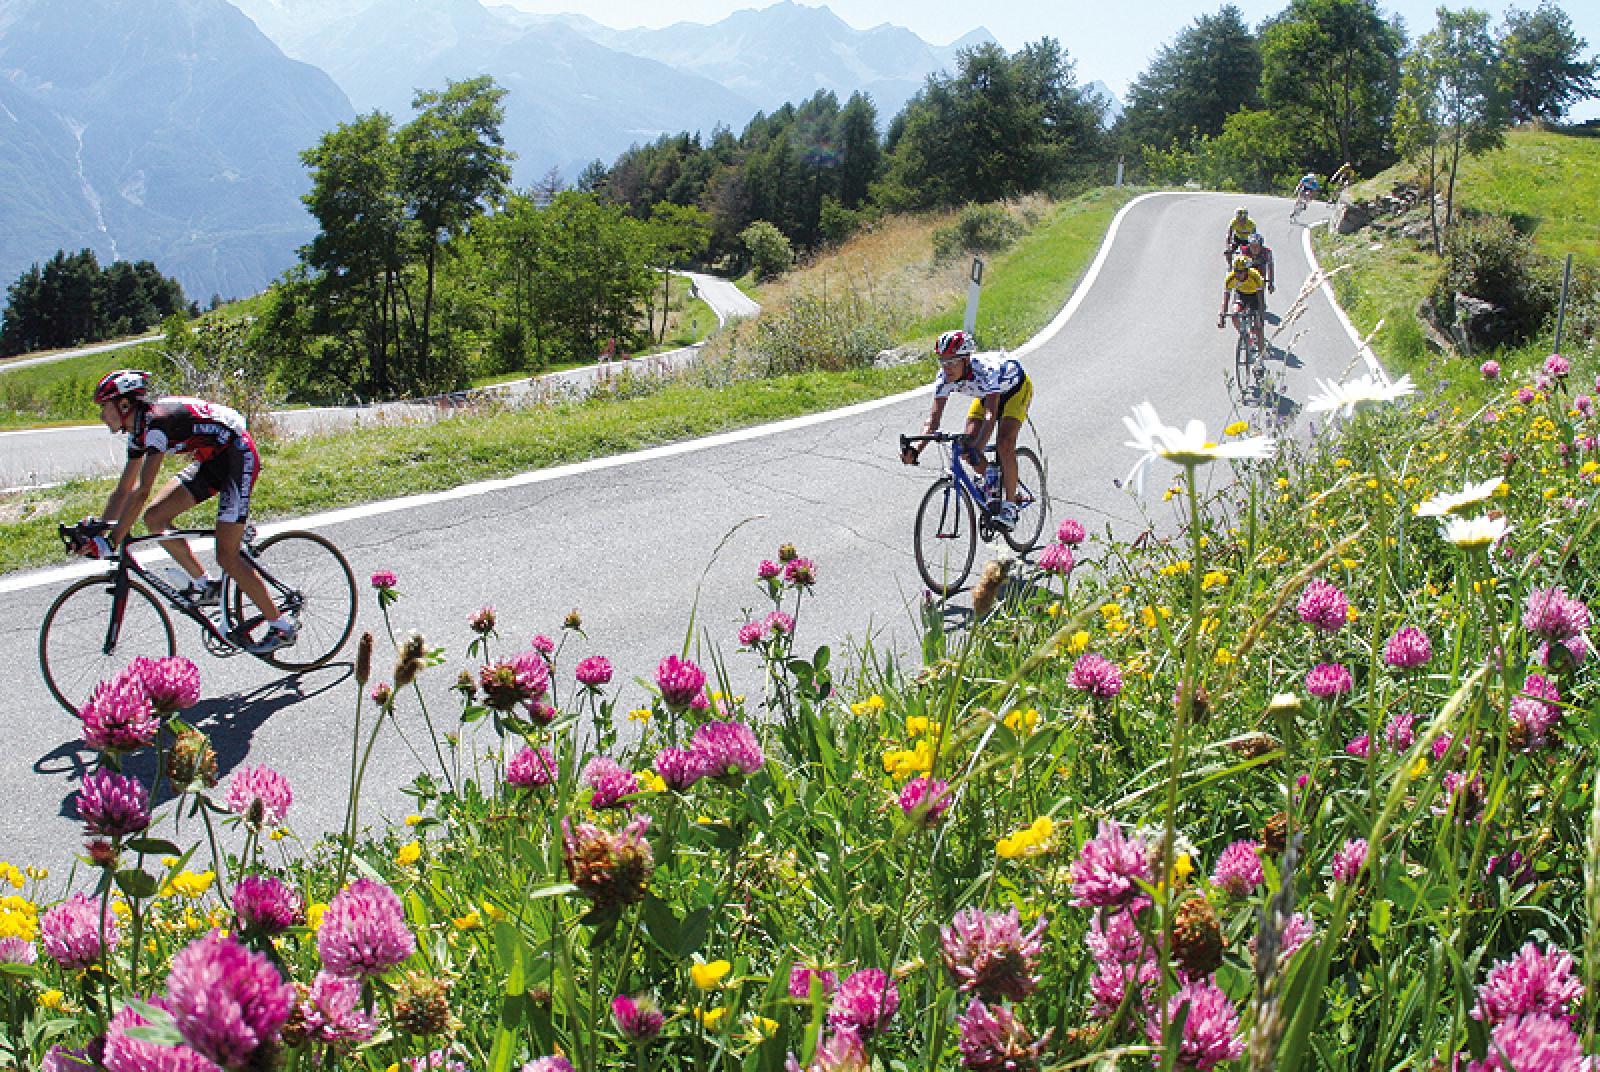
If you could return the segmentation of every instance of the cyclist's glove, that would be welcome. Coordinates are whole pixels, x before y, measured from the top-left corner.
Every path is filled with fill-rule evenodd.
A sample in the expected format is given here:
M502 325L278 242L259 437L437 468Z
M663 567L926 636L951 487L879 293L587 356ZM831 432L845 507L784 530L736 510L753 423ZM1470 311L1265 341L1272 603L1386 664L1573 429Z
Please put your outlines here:
M96 559L108 559L114 556L114 549L108 539L102 535L97 535L86 540L83 545L88 555Z

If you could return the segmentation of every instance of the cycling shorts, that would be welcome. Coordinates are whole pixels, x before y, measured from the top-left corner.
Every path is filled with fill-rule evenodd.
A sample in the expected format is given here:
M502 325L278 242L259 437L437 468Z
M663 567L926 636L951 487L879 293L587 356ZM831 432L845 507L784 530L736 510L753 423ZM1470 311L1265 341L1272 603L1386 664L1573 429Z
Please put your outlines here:
M219 496L217 521L221 523L235 522L242 523L248 519L251 494L260 468L259 455L250 436L246 432L227 447L205 459L192 462L175 477L197 504L206 501L213 496Z
M1000 396L999 417L1003 419L1011 418L1023 422L1027 417L1033 394L1033 386L1030 378L1025 373L1022 380L1014 387ZM973 400L968 415L968 420L982 420L987 416L983 398Z
M1264 311L1264 291L1258 290L1251 293L1235 291L1239 305L1244 308L1253 310L1259 313Z

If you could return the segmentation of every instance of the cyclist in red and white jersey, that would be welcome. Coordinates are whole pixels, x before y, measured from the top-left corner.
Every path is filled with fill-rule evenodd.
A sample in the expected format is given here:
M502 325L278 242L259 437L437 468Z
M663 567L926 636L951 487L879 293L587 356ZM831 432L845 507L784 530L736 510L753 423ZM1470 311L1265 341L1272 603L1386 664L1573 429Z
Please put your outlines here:
M996 457L1000 467L1004 502L994 520L995 525L1010 532L1018 520L1016 443L1031 404L1033 385L1019 361L1000 351L976 353L974 337L964 330L943 332L934 348L941 367L934 384L934 396L924 434L938 431L948 396L957 393L973 397L965 426L966 451L975 469L983 470L983 450L994 433ZM908 446L902 456L904 464L916 465L921 446Z
M239 555L260 459L242 414L224 405L195 398L169 396L153 402L148 399L149 374L124 368L107 374L96 387L93 398L100 404L102 420L113 433L127 434L127 462L105 508L110 534L92 539L80 553L103 558L122 545L142 511L147 529L154 534L168 530L179 515L214 496L219 497L215 539L217 563L251 600L269 625L264 635L250 645L250 650L261 654L294 644L299 626L279 611L262 579ZM216 604L220 593L220 579L209 575L185 540L174 536L159 543L193 580L185 594L197 604ZM190 454L194 459L150 500L165 454Z

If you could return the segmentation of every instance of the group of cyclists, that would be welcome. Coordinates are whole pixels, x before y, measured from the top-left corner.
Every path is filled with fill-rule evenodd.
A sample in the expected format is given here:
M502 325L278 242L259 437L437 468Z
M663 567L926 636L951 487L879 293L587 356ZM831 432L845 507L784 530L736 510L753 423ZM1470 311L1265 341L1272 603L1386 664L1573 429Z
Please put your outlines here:
M1016 442L1032 399L1032 384L1019 362L1000 351L978 352L972 334L963 330L943 332L933 348L941 367L934 383L934 397L923 433L937 432L949 395L961 394L973 397L964 431L968 456L975 467L981 466L983 449L993 433L1002 489L1002 502L992 521L996 527L1009 532L1017 520ZM1238 301L1237 313L1252 313L1256 346L1264 347L1265 298L1276 289L1275 258L1247 208L1239 207L1227 225L1224 255L1228 267L1216 326L1221 330L1228 321L1230 297ZM1299 206L1321 186L1315 174L1309 172L1296 184L1295 195ZM1330 177L1329 187L1337 190L1354 178L1350 163L1346 163ZM901 455L906 465L917 465L921 446L910 446Z

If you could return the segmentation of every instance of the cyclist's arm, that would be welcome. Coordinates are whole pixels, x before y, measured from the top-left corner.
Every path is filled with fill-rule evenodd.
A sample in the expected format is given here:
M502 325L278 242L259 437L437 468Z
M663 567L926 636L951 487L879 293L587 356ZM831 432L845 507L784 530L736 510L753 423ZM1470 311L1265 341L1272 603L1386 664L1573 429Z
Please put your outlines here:
M108 499L105 516L116 523L107 538L113 547L118 547L129 534L150 495L159 474L163 459L161 452L153 451L147 455L129 457L117 485Z
M1265 280L1270 290L1275 288L1275 255L1269 250L1267 250Z
M936 394L931 405L929 415L923 430L923 434L931 435L937 431L941 422L947 398ZM902 453L902 460L905 464L912 465L916 464L922 450L928 444L922 443L906 446Z
M1229 296L1233 289L1232 285L1225 281L1221 307L1219 310L1219 325L1227 313Z

